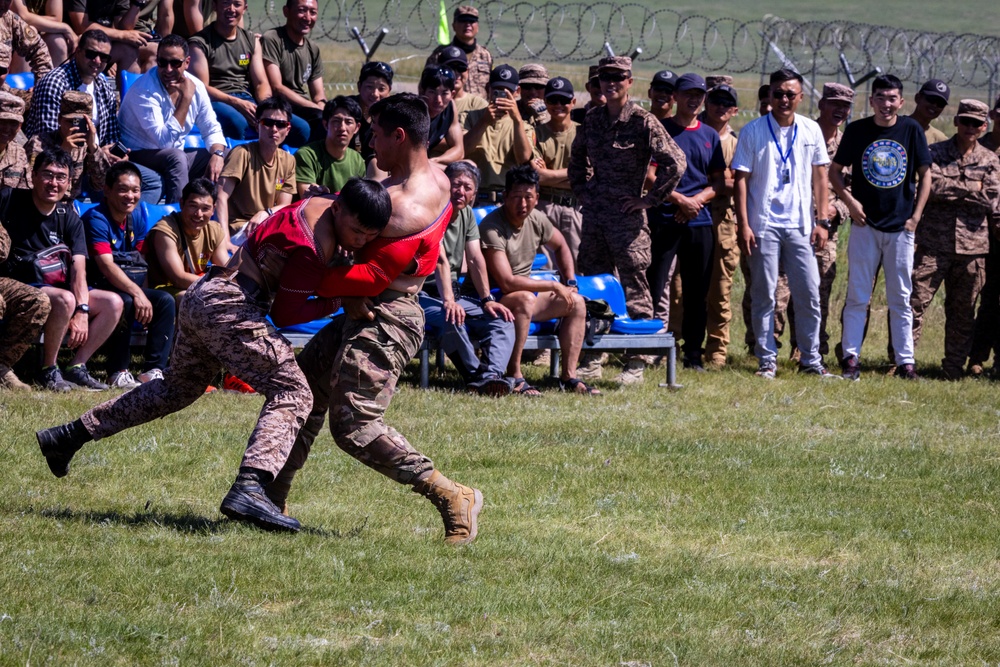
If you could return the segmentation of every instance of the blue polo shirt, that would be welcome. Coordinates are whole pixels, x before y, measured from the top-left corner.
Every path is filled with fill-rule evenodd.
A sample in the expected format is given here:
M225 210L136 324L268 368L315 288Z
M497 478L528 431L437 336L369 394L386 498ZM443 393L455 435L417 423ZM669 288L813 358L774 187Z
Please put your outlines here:
M714 172L724 171L726 166L718 133L712 128L699 121L693 127L687 128L680 126L671 119L666 119L661 121L668 133L683 152L687 161L687 167L675 190L680 194L691 197L705 189L710 183L710 175ZM675 224L674 217L676 206L669 202L648 210L649 224ZM696 218L686 223L689 227L712 226L711 205L705 205Z

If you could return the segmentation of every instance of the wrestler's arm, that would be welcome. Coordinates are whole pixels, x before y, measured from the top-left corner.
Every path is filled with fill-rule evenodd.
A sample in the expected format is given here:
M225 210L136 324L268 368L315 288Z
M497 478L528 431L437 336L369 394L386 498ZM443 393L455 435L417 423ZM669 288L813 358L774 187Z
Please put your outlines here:
M395 239L379 238L366 246L358 253L355 265L348 267L335 267L327 270L325 276L316 292L321 297L330 298L340 296L360 296L369 297L376 296L386 289L403 271L412 261L415 253L419 247L419 239Z

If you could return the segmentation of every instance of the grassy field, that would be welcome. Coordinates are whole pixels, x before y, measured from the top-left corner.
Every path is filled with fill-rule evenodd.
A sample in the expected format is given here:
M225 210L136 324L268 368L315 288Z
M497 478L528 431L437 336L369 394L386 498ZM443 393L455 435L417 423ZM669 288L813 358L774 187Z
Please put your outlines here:
M752 377L753 362L738 354L726 371L698 375L682 370L683 391L671 392L656 387L662 369L637 387L589 400L547 391L544 398L491 400L451 392L451 372L427 392L406 384L393 402L388 419L451 476L485 491L479 540L465 548L445 547L439 517L428 502L356 463L322 435L291 499L291 510L307 528L297 536L272 535L225 521L218 513L261 399L224 395L207 396L182 413L84 448L66 479L51 478L33 438L34 429L74 418L101 397L0 394L0 462L7 490L0 499L0 665L651 665L985 665L1000 662L1000 600L997 385L989 381L905 383L872 368L859 383L816 381L783 365L774 383ZM941 311L935 306L918 357L928 373L941 351ZM884 304L877 306L866 356L876 361L884 348Z

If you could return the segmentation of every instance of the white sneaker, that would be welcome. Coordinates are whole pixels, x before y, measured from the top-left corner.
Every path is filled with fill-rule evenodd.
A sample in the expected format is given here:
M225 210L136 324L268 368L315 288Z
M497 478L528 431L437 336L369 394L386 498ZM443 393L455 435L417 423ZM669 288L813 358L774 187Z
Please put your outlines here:
M155 368L140 374L138 378L139 382L144 384L157 379L163 380L163 372L159 369Z
M110 387L121 389L130 390L140 386L140 385L127 369L114 373L111 377L109 383Z
M644 370L646 365L644 361L637 359L630 359L627 363L622 372L615 378L615 382L624 386L642 383L644 378Z

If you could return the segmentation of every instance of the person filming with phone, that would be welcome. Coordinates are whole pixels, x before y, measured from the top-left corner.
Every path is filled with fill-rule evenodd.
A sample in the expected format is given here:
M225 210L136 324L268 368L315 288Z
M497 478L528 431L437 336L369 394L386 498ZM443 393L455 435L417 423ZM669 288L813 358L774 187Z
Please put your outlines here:
M496 203L505 186L506 173L512 167L530 162L534 157L541 157L535 149L535 133L533 128L525 122L518 110L517 101L520 95L518 71L506 63L493 69L490 75L489 104L486 108L468 112L464 125L464 146L465 158L474 162L481 172L482 179L480 185L478 203Z

